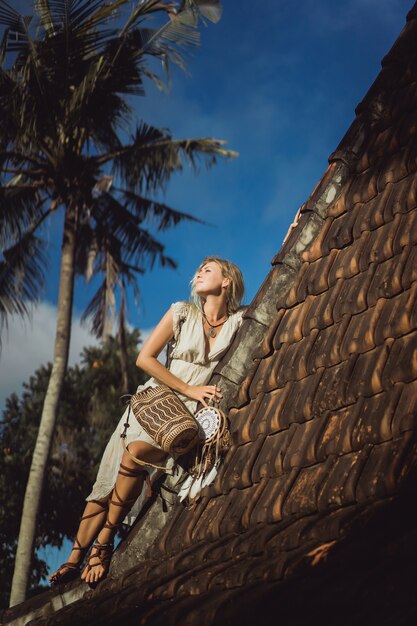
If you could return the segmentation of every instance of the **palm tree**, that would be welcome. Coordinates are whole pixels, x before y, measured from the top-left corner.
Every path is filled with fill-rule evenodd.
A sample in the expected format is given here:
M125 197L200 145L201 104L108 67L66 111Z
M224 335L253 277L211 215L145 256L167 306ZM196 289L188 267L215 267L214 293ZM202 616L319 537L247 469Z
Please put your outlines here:
M223 147L224 142L211 139L173 140L169 133L140 122L129 136L134 116L131 104L133 96L144 96L144 80L149 79L160 86L162 80L149 66L149 58L159 59L167 70L171 62L184 67L183 49L198 44L198 19L206 17L216 22L220 9L218 0L184 0L178 8L164 0L111 0L35 0L35 17L22 16L4 0L0 0L0 23L6 27L0 50L0 244L3 251L0 260L0 320L5 325L9 314L27 314L41 292L46 264L45 244L40 235L54 214L63 212L62 244L57 319L53 365L44 404L24 501L12 589L11 605L24 601L32 558L36 519L61 388L67 366L75 276L100 274L103 278L86 311L97 334L105 334L108 315L115 307L116 289L137 288L137 276L156 262L170 266L175 264L150 230L163 230L191 217L156 200L155 195L187 161L196 169L202 159L209 167L219 158L235 155ZM156 28L147 27L150 16L157 20ZM123 15L127 5L132 7L129 15Z

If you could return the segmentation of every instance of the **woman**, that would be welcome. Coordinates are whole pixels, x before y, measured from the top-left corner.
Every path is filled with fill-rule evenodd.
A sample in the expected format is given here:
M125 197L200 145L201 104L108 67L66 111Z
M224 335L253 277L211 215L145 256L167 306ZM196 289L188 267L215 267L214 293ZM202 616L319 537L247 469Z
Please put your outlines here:
M174 390L193 414L198 402L207 407L207 401L219 402L222 396L220 387L206 384L218 362L227 349L241 323L243 310L239 306L245 290L240 270L231 262L215 257L206 257L192 279L192 303L178 302L172 305L145 342L135 363L152 377L139 390L162 383ZM89 547L94 540L91 552L80 577L88 583L95 583L104 578L108 572L115 534L141 493L147 472L132 459L131 455L143 462L164 467L167 473L172 473L175 460L162 450L150 436L142 429L136 420L131 420L126 439L129 453L123 452L119 437L127 416L127 409L106 447L92 492L87 499L87 503L69 559L49 579L52 584L66 582L78 574L79 567ZM168 369L158 361L158 356L173 337L175 342Z

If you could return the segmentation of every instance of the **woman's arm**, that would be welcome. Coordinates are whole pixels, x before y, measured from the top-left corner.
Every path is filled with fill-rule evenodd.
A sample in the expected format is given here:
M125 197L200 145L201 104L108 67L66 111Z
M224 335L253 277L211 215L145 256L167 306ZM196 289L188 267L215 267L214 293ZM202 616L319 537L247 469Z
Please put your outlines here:
M213 385L197 386L189 385L170 372L163 364L158 361L157 357L173 336L173 313L171 307L153 330L145 342L136 360L136 365L142 369L151 376L155 378L175 391L200 402L207 407L206 398L219 401L222 396L219 388Z

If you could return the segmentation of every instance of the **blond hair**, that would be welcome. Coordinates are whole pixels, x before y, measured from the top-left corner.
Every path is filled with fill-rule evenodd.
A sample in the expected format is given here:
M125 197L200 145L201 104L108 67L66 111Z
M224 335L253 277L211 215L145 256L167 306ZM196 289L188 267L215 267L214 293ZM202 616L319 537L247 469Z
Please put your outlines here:
M220 268L224 277L229 279L229 284L227 288L227 308L228 314L235 313L240 307L244 292L244 284L242 274L239 268L233 262L214 256L207 256L202 262L197 269L191 281L191 301L202 311L205 300L196 293L195 288L197 274L207 263L212 262L216 263Z

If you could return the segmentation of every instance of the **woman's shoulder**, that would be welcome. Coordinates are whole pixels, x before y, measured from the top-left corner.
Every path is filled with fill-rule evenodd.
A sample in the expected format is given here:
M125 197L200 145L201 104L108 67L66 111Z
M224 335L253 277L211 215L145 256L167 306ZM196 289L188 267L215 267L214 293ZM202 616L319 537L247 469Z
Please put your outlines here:
M239 327L242 323L243 317L248 308L247 306L240 306L238 310L233 313L232 315L236 322Z
M193 304L189 302L185 301L179 301L172 304L171 307L174 317L179 317L184 319L191 315L197 315L198 311L197 307Z
M198 310L196 306L189 302L183 301L179 301L172 304L171 308L173 315L173 325L174 337L177 341L180 330L183 324L187 320L191 320L194 316L198 315Z

